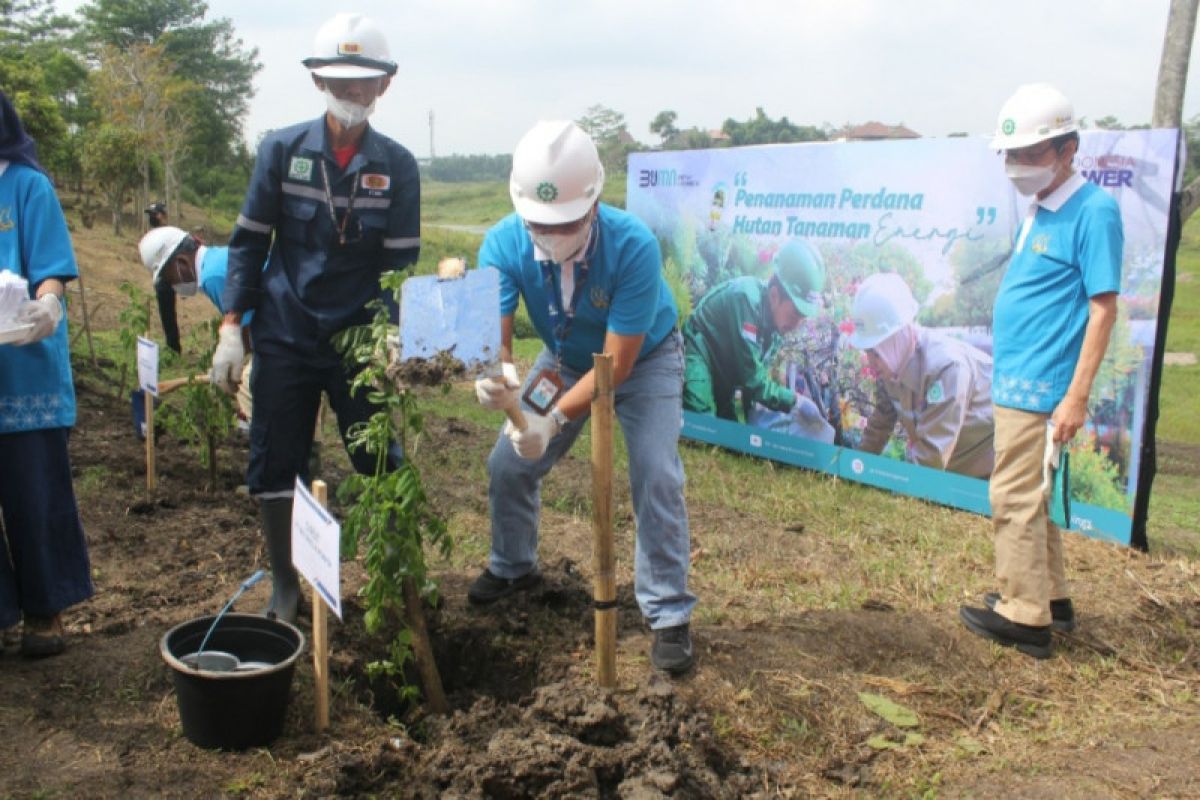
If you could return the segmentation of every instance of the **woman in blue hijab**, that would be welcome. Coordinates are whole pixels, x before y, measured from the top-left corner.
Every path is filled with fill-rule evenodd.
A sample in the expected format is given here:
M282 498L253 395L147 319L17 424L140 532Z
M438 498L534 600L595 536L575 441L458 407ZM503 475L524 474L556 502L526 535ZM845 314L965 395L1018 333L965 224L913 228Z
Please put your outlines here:
M94 594L87 548L73 490L67 438L76 416L63 299L65 283L79 276L65 219L51 182L36 159L36 148L7 97L0 91L0 271L14 273L27 281L30 298L0 333L0 517L4 534L0 537L0 630L7 629L3 644L15 644L15 626L21 621L20 650L27 658L60 654L66 646L62 611Z

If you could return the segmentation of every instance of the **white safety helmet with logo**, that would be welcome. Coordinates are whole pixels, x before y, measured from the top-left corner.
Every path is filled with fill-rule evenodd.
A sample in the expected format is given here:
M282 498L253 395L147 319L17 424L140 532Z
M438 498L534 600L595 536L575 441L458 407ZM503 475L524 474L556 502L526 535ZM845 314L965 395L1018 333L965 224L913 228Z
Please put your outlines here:
M147 270L151 272L153 279L157 281L162 270L182 242L191 235L185 231L173 226L162 226L148 231L139 242L138 248L143 263Z
M862 350L873 348L906 325L915 320L919 307L909 287L902 277L895 273L877 273L866 278L860 285L852 302L851 315L854 329L850 336L850 343L855 347Z
M510 194L515 210L524 221L544 225L560 225L577 221L586 215L600 196L604 183L605 174L595 145L591 138L573 121L540 121L522 137L514 152L510 184Z
M998 150L1008 150L1026 147L1078 130L1078 122L1074 114L1072 104L1064 94L1050 84L1044 83L1022 85L1003 105L999 114L996 131L991 142L991 147Z
M361 14L344 12L336 15L325 23L318 31L314 40L313 55L303 60L303 64L314 74L324 78L345 79L365 78L395 75L397 66L390 56L390 51L382 31L372 20Z

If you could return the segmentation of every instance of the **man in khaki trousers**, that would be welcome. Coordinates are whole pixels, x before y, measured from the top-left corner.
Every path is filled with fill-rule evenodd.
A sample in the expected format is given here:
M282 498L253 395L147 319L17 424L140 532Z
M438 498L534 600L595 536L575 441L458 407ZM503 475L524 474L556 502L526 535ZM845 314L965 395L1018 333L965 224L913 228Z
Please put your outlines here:
M1006 173L1020 194L1035 198L1018 232L1012 255L996 299L993 316L993 394L995 433L995 465L989 488L995 535L996 569L1000 591L984 595L985 608L962 607L959 617L973 633L1040 659L1052 655L1051 629L1071 630L1075 621L1064 572L1060 531L1049 517L1043 470L1048 439L1065 446L1085 423L1088 398L1116 319L1124 234L1117 204L1109 195L1074 172L1071 165L1078 148L1078 127L1070 101L1047 83L1021 86L1002 108L992 146L1004 152Z

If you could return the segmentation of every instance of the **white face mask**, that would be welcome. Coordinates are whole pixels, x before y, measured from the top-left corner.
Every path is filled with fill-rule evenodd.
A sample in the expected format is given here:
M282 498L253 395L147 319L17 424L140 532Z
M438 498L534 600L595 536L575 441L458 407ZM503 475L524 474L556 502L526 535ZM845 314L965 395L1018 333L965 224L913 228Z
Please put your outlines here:
M181 297L193 297L197 292L198 288L198 284L195 280L188 282L183 282L175 284L173 287L174 292Z
M530 230L530 236L535 247L556 263L563 264L571 263L581 252L587 243L591 232L592 224L589 220L587 224L582 225L578 231L566 234L550 233L535 233Z
M1019 193L1028 196L1035 195L1050 185L1054 178L1057 170L1057 163L1046 166L1005 163L1005 173Z
M339 100L327 87L323 90L328 112L345 127L352 128L366 121L373 112L375 107L374 99L369 106L365 106L346 100Z

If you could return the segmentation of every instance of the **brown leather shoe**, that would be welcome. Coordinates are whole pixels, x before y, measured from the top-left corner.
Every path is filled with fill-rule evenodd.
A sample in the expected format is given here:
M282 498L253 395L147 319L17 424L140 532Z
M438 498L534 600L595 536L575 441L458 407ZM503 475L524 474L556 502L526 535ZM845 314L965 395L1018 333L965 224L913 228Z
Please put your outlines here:
M20 649L21 654L28 658L42 658L61 654L65 649L65 633L60 614L49 617L41 617L26 614L24 620L24 626Z

